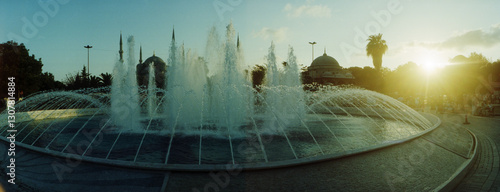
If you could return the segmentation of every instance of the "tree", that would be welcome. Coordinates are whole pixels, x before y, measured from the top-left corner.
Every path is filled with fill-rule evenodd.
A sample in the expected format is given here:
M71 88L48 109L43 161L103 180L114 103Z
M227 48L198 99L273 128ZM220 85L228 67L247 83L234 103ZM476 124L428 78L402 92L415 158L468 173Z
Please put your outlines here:
M90 84L89 81L90 83L90 77L88 73L87 72L85 65L84 65L82 70L79 74L79 78L81 82L81 88L88 88Z
M252 70L251 75L253 88L260 92L260 87L263 83L265 75L266 75L267 68L265 66L259 65L255 65Z
M308 68L309 67L305 66L301 68L301 74L300 72L301 78L301 80L303 84L312 84L313 82L312 78L309 74ZM308 86L304 86L305 89Z
M379 33L378 35L370 35L367 41L369 41L366 47L367 55L372 57L373 64L375 69L379 71L380 69L381 71L382 61L382 57L385 53L387 51L388 47L385 40L382 39L382 34Z
M87 67L83 66L82 70L73 75L74 74L67 74L64 83L66 85L66 89L71 90L81 89L86 88L96 88L102 86L107 86L106 83L109 85L111 84L111 74L105 73L107 74L101 74L101 76L104 75L104 80L103 78L92 75L88 75L87 71L86 73L86 68Z
M9 41L0 45L0 98L7 97L7 77L15 77L16 89L16 97L21 97L29 95L36 92L51 89L57 89L61 84L54 80L53 75L49 73L42 73L42 68L43 66L41 58L36 59L33 53L30 57L29 49L26 48L24 44L19 44L13 41Z
M490 62L484 55L480 53L472 52L469 57L468 59L470 63L474 64L478 64L484 66L484 65L488 65Z
M376 70L373 68L366 66L364 68L356 67L352 67L348 68L348 69L355 78L355 85L363 88L375 91L381 92L385 88L383 87L384 81L384 76L385 72L381 68L380 70Z
M105 72L107 73L102 73L100 74L100 78L101 86L110 86L112 83L112 74Z
M62 82L54 80L54 75L48 72L44 72L40 77L41 86L40 87L40 91L49 90L61 90L65 89L65 85Z
M445 69L441 75L444 83L447 90L447 94L454 94L456 95L464 93L473 94L480 92L487 91L492 91L486 83L490 76L493 78L493 75L495 71L493 65L484 55L480 53L472 52L468 57L461 55L457 55L448 61L454 65L448 65Z
M498 60L494 62L490 65L492 66L491 68L491 72L489 76L488 74L488 77L491 76L491 80L495 82L500 82L500 60Z
M448 61L451 63L454 64L474 64L479 66L480 67L485 67L491 63L484 55L480 53L473 52L471 53L470 53L469 57L466 57L462 55L458 55Z
M95 88L103 86L102 85L102 83L100 77L92 75L91 74L88 78L88 85L87 87L91 88Z
M421 93L425 93L426 79L423 70L415 63L411 61L399 66L394 70L389 73L389 74L384 77L386 78L385 85L387 94L392 94L397 92L401 96L408 97L417 95Z
M66 77L64 81L63 82L65 85L67 90L74 90L82 88L82 81L79 73L78 72L75 74L66 74Z

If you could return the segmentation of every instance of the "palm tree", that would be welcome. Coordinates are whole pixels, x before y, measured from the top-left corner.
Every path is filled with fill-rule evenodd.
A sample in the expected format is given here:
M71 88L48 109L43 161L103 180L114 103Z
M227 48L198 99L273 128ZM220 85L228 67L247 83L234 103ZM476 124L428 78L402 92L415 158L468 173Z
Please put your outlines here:
M104 86L110 86L112 83L112 74L105 72L107 73L101 73L99 78L100 80L101 85Z
M370 35L367 41L369 41L367 45L366 46L367 56L371 56L372 58L375 69L380 71L382 64L382 55L384 55L388 48L386 41L382 39L382 34L379 33L378 35Z

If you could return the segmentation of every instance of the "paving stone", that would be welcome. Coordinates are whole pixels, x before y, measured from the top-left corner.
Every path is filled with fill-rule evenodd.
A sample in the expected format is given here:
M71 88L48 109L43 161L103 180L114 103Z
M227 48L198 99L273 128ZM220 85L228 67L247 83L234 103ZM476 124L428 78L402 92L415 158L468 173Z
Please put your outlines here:
M477 150L477 159L475 163L464 179L461 182L455 189L457 191L496 191L500 190L499 186L500 186L499 168L500 162L498 147L500 144L500 126L500 117L483 118L479 117L469 117L474 123L467 126L468 129L476 135L479 144Z

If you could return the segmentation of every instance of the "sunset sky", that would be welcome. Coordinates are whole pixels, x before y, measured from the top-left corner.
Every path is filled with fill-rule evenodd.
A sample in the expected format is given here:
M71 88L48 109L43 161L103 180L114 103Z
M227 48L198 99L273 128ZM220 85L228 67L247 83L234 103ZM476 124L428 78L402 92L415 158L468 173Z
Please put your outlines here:
M371 58L366 56L365 48L368 35L382 33L389 48L384 58L383 66L393 69L410 61L420 64L447 65L449 59L459 54L467 56L472 52L481 53L492 61L500 59L500 1L494 0L473 1L459 0L443 0L439 1L423 0L330 1L324 0L289 1L255 1L233 0L183 1L144 0L136 1L102 1L94 0L86 1L64 0L43 1L20 0L1 0L0 13L0 43L12 40L25 44L32 54L42 59L44 65L43 70L54 73L56 80L63 80L67 74L79 71L87 62L87 51L83 46L88 44L94 46L90 51L90 72L95 75L105 72L111 72L117 56L120 30L125 37L133 35L136 41L137 60L140 44L143 48L144 59L152 55L153 51L166 61L172 30L175 26L176 40L201 55L204 53L209 29L214 25L222 37L226 26L231 20L241 40L247 65L264 64L264 59L272 40L276 45L276 54L279 62L286 60L289 45L294 48L299 64L307 66L311 63L311 46L308 42L315 41L315 57L320 56L326 47L327 54L337 59L342 67L360 66L372 66Z

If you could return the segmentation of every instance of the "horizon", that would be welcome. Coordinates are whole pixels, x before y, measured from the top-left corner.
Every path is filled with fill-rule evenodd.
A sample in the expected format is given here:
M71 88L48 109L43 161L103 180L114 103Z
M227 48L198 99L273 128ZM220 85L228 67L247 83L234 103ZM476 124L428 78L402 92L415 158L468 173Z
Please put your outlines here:
M135 38L135 55L138 64L139 56L139 45L143 50L143 61L154 53L166 61L173 28L175 29L177 46L184 44L186 50L191 49L203 57L209 30L215 25L221 38L225 38L225 26L232 22L236 32L239 36L245 58L245 65L251 67L257 64L263 65L270 45L274 41L278 63L287 59L288 46L293 47L299 64L308 67L312 60L310 42L316 42L314 49L314 58L322 55L324 50L330 56L334 57L343 68L373 66L371 58L366 56L365 48L367 36L382 33L389 48L383 58L382 66L392 69L409 62L436 67L442 67L449 64L448 60L458 55L468 56L472 51L482 54L491 61L500 60L500 15L496 14L495 7L499 7L500 3L492 0L478 3L448 0L439 2L423 1L416 2L409 0L331 2L318 0L265 2L231 1L181 2L146 0L125 4L115 5L111 2L102 2L98 1L84 2L65 0L32 2L32 1L11 1L0 9L3 14L0 18L0 42L14 41L25 45L36 58L43 58L43 71L53 73L56 80L63 81L67 74L74 74L87 64L87 45L94 46L90 50L90 73L96 75L107 72L111 73L118 56L120 30L125 38L131 35Z

